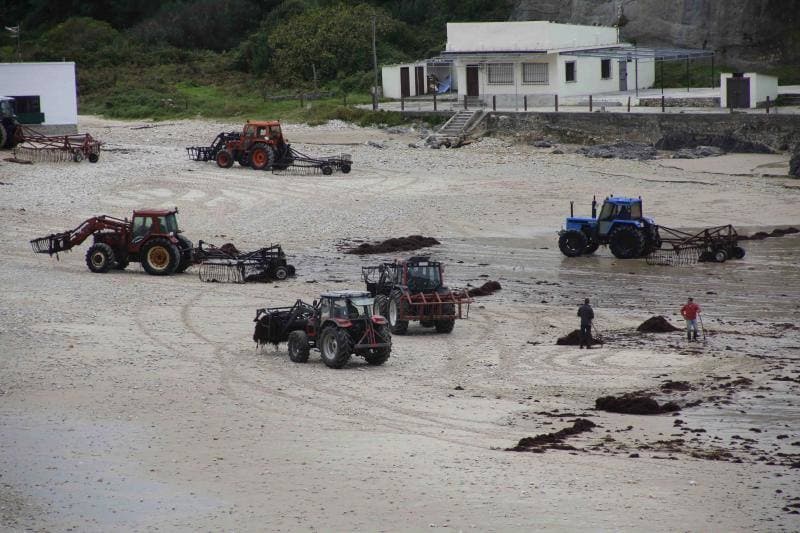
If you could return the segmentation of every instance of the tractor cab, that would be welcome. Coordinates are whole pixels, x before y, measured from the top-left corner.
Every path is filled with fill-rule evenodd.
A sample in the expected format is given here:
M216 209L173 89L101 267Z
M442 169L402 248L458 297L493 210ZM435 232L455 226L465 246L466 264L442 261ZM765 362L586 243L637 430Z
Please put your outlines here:
M323 293L318 303L320 320L324 322L326 319L341 320L352 320L362 318L371 318L373 314L374 299L369 292L361 291L335 291L333 292Z
M597 218L598 232L601 236L607 236L610 232L616 223L633 223L640 226L650 223L652 225L653 221L642 216L642 202L641 198L637 198L615 197L611 196L606 198Z
M243 137L251 140L266 141L270 144L277 146L281 146L286 143L282 133L280 121L248 121L244 126L243 133Z
M177 217L177 210L138 210L133 212L132 223L133 243L145 240L148 236L176 234L179 233Z
M442 286L442 268L441 263L432 261L427 257L412 257L404 263L402 271L402 279L400 284L407 286L411 293L416 293L434 291Z

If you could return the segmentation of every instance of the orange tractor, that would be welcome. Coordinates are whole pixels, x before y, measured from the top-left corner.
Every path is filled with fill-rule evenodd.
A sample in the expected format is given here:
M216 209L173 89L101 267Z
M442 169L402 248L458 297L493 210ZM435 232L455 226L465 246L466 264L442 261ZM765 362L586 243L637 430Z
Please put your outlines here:
M249 166L256 170L285 170L292 166L297 173L312 173L321 171L325 175L332 175L334 168L348 174L351 169L352 161L349 154L342 154L338 157L315 158L292 149L283 136L280 121L247 121L244 126L242 132L220 132L210 146L202 146L186 147L190 159L197 161L215 161L220 168L230 168L236 161L242 166Z

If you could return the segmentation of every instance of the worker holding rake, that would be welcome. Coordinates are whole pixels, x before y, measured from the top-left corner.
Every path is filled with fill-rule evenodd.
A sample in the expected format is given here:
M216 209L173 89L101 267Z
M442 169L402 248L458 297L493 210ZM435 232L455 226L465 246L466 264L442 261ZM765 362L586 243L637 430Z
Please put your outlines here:
M697 320L701 311L700 306L694 302L692 297L689 297L686 304L680 310L681 314L686 321L687 335L687 340L690 342L698 340L698 333Z

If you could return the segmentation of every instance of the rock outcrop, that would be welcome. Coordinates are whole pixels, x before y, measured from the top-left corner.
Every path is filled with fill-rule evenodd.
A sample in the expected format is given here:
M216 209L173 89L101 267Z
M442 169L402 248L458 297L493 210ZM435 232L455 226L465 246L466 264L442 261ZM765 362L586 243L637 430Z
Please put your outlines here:
M800 65L800 11L795 0L679 0L667 2L660 0L517 0L511 16L512 20L549 20L555 22L612 26L617 22L621 5L624 18L620 31L622 39L645 46L660 45L713 49L718 53L717 62L745 70L754 69L761 71L765 66L780 65Z

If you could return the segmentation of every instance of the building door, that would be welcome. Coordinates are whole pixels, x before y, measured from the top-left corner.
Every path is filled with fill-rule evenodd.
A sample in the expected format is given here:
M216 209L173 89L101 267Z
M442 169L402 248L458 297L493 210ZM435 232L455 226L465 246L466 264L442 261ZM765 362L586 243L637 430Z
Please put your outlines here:
M479 65L469 65L466 67L467 89L467 96L475 97L479 96Z
M750 108L750 78L743 77L743 74L735 74L730 78L726 79L727 104L729 108Z
M627 91L627 63L624 59L619 62L619 91Z
M401 67L400 72L401 93L401 97L410 97L410 90L409 67Z
M426 93L426 87L424 71L424 67L418 65L415 69L415 83L416 95L422 95Z

